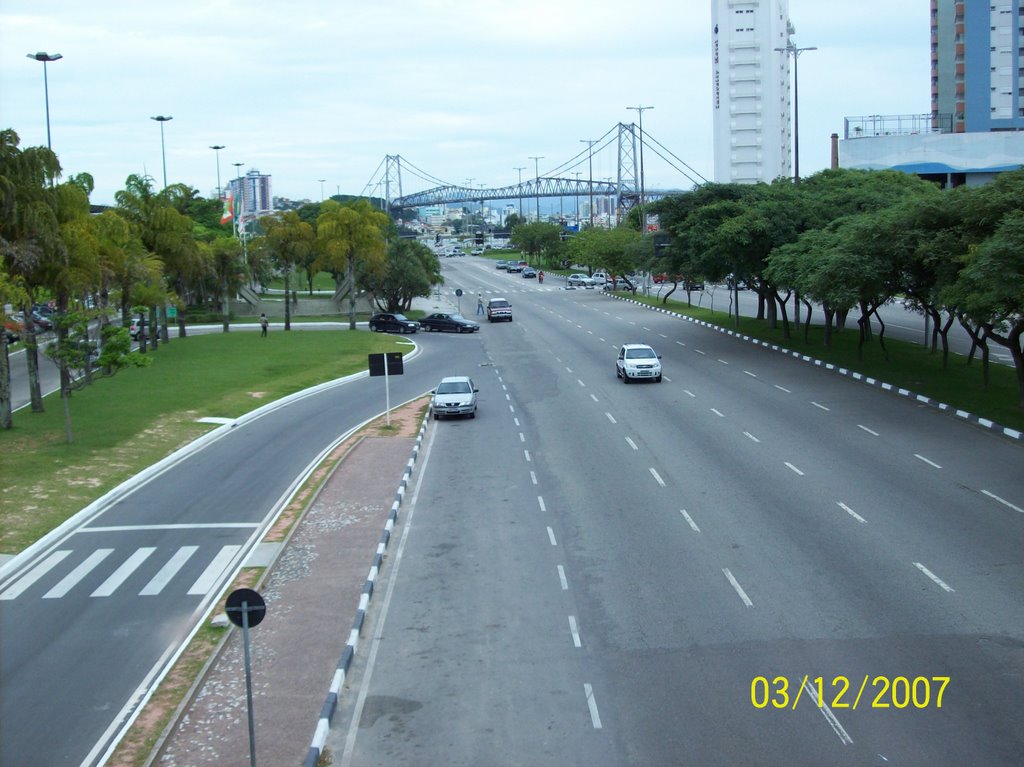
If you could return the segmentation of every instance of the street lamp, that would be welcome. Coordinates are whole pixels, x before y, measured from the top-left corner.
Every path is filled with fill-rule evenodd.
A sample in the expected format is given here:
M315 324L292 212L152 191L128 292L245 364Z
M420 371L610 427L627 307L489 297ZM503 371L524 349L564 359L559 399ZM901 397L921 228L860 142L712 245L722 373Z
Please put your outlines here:
M209 145L211 149L215 150L217 166L217 190L218 198L222 198L221 180L220 175L219 154L219 150L226 148L225 145Z
M642 113L646 110L653 109L653 106L638 106L626 108L637 111L639 123L640 143L640 220L641 232L646 231L646 223L644 219L643 208L645 198L644 181L643 142Z
M239 225L238 219L245 210L244 199L244 191L242 187L241 174L240 168L245 164L241 162L236 162L231 164L236 167L236 179L237 193L239 198L236 204L239 215L233 219L235 226L236 235L242 231Z
M519 176L518 186L519 204L519 218L522 223L523 220L522 197L521 182L522 184L522 171L527 166L518 166L513 169L518 170Z
M533 159L535 163L535 178L536 210L537 222L540 222L539 197L539 168L538 163L539 159L544 159L544 156L530 156L529 159Z
M582 173L577 171L572 173L576 177L575 198L575 208L576 206L575 219L578 232L579 230L579 200L578 187L579 177Z
M593 181L592 156L592 147L596 140L580 140L581 143L587 143L588 145L589 182L589 194L590 216L590 228L594 228Z
M793 77L794 137L794 183L800 183L799 164L799 118L798 95L798 59L801 52L817 50L817 46L803 47L797 47L790 42L786 47L773 49L777 52L782 52L793 58Z
M164 137L164 123L173 119L173 116L167 116L160 115L149 118L160 123L162 157L163 165L163 175L164 189L167 185L166 160Z
M26 54L27 58L43 62L44 74L44 89L46 114L47 136L47 147L52 151L50 127L48 92L47 63L63 58L62 54L49 54L45 52L39 52L32 54L33 53Z
M323 186L326 180L324 179L318 179L319 183L320 183L321 193L321 202L325 201L324 200L324 186Z

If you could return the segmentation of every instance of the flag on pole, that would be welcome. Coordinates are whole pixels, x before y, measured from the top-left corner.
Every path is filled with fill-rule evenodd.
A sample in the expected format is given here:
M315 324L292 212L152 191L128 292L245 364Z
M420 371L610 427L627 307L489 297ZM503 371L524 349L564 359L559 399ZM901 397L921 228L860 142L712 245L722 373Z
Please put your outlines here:
M233 195L229 193L223 200L224 205L220 221L221 224L226 224L234 218L234 200Z

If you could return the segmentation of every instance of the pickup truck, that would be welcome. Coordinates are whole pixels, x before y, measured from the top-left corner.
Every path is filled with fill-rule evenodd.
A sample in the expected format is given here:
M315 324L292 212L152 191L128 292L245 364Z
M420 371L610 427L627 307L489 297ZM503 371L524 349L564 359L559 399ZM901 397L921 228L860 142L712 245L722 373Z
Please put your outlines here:
M510 302L504 298L492 298L487 301L486 311L487 317L489 322L504 321L512 321L512 310Z

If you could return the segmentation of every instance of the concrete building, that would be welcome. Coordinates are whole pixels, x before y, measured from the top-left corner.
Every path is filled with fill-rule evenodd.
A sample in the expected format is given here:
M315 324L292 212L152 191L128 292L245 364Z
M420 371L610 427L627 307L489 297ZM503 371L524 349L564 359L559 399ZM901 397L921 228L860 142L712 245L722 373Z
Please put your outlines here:
M790 55L775 49L790 47L793 31L788 12L788 0L712 0L712 77L715 172L715 181L722 183L746 183L767 182L792 173L792 113L790 95Z
M240 220L246 220L267 215L273 212L273 199L271 189L271 176L260 174L258 170L252 169L244 177L232 179L229 183L238 207Z

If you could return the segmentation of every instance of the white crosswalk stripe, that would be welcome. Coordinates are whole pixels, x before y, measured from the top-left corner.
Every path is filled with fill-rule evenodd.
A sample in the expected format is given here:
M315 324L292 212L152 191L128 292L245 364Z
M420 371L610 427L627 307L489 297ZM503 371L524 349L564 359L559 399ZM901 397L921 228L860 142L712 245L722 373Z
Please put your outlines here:
M121 584L155 551L155 547L144 547L137 550L109 577L89 596L96 597L104 597L112 595Z
M139 596L150 596L160 594L172 578L198 549L198 546L184 546L179 548L148 584L139 592Z
M64 596L115 550L108 548L96 550L91 554L42 597L46 599L60 598Z

